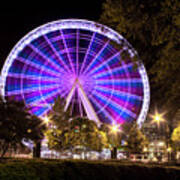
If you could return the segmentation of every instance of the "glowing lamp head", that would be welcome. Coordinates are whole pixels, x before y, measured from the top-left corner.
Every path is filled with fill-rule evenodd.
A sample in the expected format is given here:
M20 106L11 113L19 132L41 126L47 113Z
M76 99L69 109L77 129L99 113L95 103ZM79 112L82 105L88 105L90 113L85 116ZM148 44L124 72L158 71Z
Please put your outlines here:
M145 146L143 149L143 152L147 152L148 150L147 146L146 148Z
M110 126L110 129L111 133L116 134L118 132L120 132L120 125L118 124L114 124Z
M154 121L157 122L159 122L163 120L161 116L161 114L156 114L154 117Z
M164 116L165 113L161 113L161 114L156 111L158 110L156 110L154 115L150 115L150 116L152 119L152 123L154 123L158 124L159 127L159 124L165 120L163 116Z
M33 131L30 129L28 129L27 132L30 133Z
M43 122L46 124L48 124L50 121L48 117L47 116L43 118Z
M168 147L167 151L170 152L172 152L172 148L170 147Z

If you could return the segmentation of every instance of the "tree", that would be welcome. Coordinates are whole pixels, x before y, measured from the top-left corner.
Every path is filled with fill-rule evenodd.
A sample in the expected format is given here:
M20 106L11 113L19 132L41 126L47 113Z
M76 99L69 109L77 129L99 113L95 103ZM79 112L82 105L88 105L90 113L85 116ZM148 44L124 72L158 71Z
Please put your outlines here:
M17 147L23 145L22 142L24 139L25 141L32 140L33 142L37 142L39 141L44 137L43 132L44 131L46 127L42 123L41 119L35 116L30 114L28 110L25 106L23 102L18 102L13 100L9 100L5 102L1 99L0 100L0 114L1 112L0 121L0 143L1 157L3 157L8 150L9 148L16 150Z
M108 144L110 149L111 149L111 158L113 159L117 159L117 148L121 147L121 143L123 135L122 128L121 129L120 125L115 126L108 124L103 123L100 128L102 131L106 133L107 139ZM113 129L114 127L114 131Z
M62 130L66 129L68 127L69 121L72 117L70 114L70 109L67 109L65 112L65 100L59 96L60 97L57 97L54 101L54 103L50 112L48 116L48 117L53 124L55 125L57 129Z
M70 111L69 109L65 111L64 109L65 105L65 101L59 97L55 100L55 102L49 116L50 121L49 123L50 127L47 131L46 134L48 141L49 148L59 151L69 150L74 151L76 147L82 147L82 148L87 150L88 149L100 151L106 144L106 135L101 131L99 131L97 126L95 122L88 119L84 117L77 117L75 118L70 116Z
M169 145L168 150L168 158L171 160L176 161L176 154L178 150L179 152L180 148L180 124L178 124L178 126L173 130L170 141L171 148Z
M70 150L74 153L77 149L81 149L84 153L88 150L91 150L100 151L107 145L107 141L105 133L99 130L95 122L86 118L80 117L79 117L71 119L68 125L64 130L55 129L51 129L49 132L49 144L52 149L55 149L59 151Z
M132 122L133 123L126 123L119 125L116 126L117 130L113 131L113 125L106 124L102 124L101 129L102 130L106 133L108 141L108 143L111 149L111 158L116 159L117 159L117 148L121 148L125 149L130 152L142 152L142 150L147 144L148 143L146 138L140 130L137 124ZM122 141L126 142L125 143L123 146Z
M100 151L106 146L106 142L107 142L105 133L104 133L98 129L97 124L93 121L86 118L79 117L74 119L70 122L70 127L71 131L70 136L70 140L72 140L74 146L79 145L86 147L86 149L92 149L90 150Z
M138 52L140 59L144 62L149 74L152 92L152 104L155 104L163 109L169 110L166 116L169 121L173 119L175 114L180 107L180 85L180 49L179 51L180 44L180 15L179 11L180 7L180 0L163 0L159 1L149 0L106 0L103 4L103 10L100 18L100 22L110 26L115 29L125 37L133 46ZM172 133L172 127L170 127Z
M126 138L127 144L127 148L130 153L140 153L144 150L142 149L148 145L148 142L145 136L141 131L136 123L135 122L129 131L129 133L127 135L127 140Z
M60 97L59 97L54 100L54 103L50 112L48 116L49 122L48 121L49 126L48 130L46 132L46 137L48 140L48 145L50 149L54 149L60 151L66 150L68 148L66 143L65 142L65 134L68 132L69 128L69 122L72 118L70 115L69 109L65 111L64 109L65 105L65 100Z
M174 130L172 134L171 139L173 143L173 147L175 151L180 150L180 123Z

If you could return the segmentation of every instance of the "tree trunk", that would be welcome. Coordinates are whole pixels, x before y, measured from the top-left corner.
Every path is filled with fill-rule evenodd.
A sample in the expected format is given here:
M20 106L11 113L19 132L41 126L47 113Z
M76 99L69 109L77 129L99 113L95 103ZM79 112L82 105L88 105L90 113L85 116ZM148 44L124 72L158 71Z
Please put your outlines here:
M9 144L5 144L4 142L4 145L2 149L2 153L0 157L1 158L3 158L7 151L9 147Z
M176 152L177 154L176 150L175 150L171 152L170 155L170 161L174 163L176 163Z
M40 142L36 142L33 148L33 157L36 158L40 158L41 150L41 142L39 141Z
M117 159L117 147L113 147L113 149L111 151L111 159Z

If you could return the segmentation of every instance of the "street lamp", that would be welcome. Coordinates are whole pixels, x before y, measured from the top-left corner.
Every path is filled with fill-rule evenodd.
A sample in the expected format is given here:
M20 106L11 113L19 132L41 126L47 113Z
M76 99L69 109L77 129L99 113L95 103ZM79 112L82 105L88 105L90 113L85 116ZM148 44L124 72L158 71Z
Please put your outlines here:
M48 116L44 116L46 117L42 117L44 118L42 119L45 125L46 124L48 126L50 122L50 120Z
M143 149L143 152L145 152L145 154L148 150L147 146L146 148L145 146Z
M157 110L155 110L155 114L154 115L150 115L150 116L152 119L152 123L156 123L158 126L158 130L160 125L160 124L162 121L165 125L166 126L165 131L166 136L167 136L169 132L169 128L168 123L164 118L163 115L164 117L165 112L160 114ZM166 137L166 145L167 151L168 161L170 160L170 156L171 150L170 152L171 147L169 145L169 137L170 136Z
M114 124L110 126L110 131L111 133L116 135L119 131L120 133L120 125L116 124Z
M113 140L112 138L113 141L114 146L113 144L113 150L111 152L111 157L114 159L118 158L117 157L117 135L120 131L121 133L121 126L118 124L114 124L109 126L110 132L110 134L114 135L113 136Z
M156 112L158 111L156 109L155 114L149 116L152 118L152 123L156 123L158 125L158 129L160 124L160 123L165 121L164 117L163 117L165 113L166 112L159 114L161 113Z

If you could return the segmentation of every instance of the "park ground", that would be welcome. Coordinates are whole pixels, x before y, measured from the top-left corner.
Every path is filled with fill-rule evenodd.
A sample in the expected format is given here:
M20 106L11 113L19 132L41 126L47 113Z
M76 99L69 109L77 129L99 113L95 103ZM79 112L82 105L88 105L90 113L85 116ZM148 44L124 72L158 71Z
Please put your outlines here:
M136 163L121 161L112 160L106 161L96 161L74 160L63 160L41 159L16 159L2 159L0 162L0 179L3 180L75 180L108 180L142 180L180 180L180 166L176 165L168 164L148 164Z

